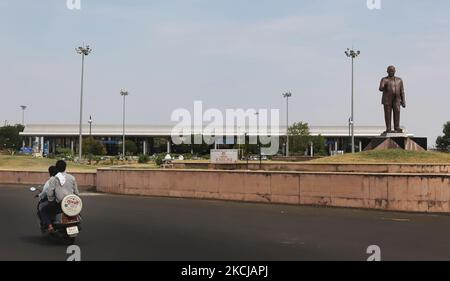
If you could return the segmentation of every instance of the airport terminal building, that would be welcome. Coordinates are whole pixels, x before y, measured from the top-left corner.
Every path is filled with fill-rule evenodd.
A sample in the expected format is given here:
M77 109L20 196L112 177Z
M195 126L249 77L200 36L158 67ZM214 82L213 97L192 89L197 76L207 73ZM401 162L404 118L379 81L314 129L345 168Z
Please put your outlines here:
M28 147L32 147L34 152L45 154L51 153L55 153L58 148L63 148L70 149L76 154L78 150L79 132L79 125L32 124L27 124L21 135L25 137L24 146ZM151 155L155 153L169 152L180 153L195 153L195 145L189 144L177 145L172 142L171 135L173 126L155 125L126 125L125 130L125 135L127 140L131 140L136 144L139 154L147 154ZM345 126L310 126L310 135L315 136L321 135L325 138L329 154L340 152L349 151L351 139L349 127ZM92 125L91 131L89 125L85 125L82 129L83 137L89 137L90 135L94 138L101 141L105 146L109 155L118 155L121 149L119 145L122 143L123 131L122 125ZM223 132L220 131L214 138L215 142L210 146L217 148L234 148L238 142L238 138L246 134L247 136L270 135L270 128L266 131L253 128L246 131L240 130L227 130ZM385 130L384 126L355 126L355 142L357 151L363 150L373 137L378 136ZM286 126L281 126L277 133L281 138L279 145L279 154L284 153L286 133ZM193 135L201 134L201 131L197 132L193 131ZM414 136L408 133L408 136Z

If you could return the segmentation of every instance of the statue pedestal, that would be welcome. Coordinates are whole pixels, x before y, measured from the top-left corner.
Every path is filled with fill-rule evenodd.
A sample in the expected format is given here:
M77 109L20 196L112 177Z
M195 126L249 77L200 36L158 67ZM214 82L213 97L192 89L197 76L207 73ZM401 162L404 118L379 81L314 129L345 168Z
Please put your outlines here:
M387 133L377 137L371 139L369 144L364 148L364 151L371 150L396 149L402 149L412 151L427 151L427 138L419 137L411 137L404 133Z
M403 137L407 138L409 137L407 133L403 132L399 133L392 132L390 133L385 133L381 134L381 137L395 138L396 137Z

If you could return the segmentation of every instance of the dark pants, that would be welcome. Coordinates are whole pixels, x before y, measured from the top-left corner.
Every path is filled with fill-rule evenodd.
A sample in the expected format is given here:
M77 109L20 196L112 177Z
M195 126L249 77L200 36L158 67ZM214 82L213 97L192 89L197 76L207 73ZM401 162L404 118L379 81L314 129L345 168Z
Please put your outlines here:
M400 125L400 104L396 102L391 103L393 104L384 104L385 119L386 127L387 132L392 131L391 126L392 113L393 113L394 125L394 130L399 131L401 130Z
M42 222L45 227L49 227L47 226L52 223L52 221L60 208L59 204L55 201L45 201L40 208L40 213Z
M48 202L47 198L43 198L45 199L40 200L38 204L38 210L39 218L41 221L42 223L42 210L48 203Z

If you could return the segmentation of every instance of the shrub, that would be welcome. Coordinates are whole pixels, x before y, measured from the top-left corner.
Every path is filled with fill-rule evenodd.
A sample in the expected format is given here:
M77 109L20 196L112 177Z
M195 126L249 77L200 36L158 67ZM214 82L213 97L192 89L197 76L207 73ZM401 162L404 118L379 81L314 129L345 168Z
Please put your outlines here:
M138 159L138 163L144 164L149 162L150 158L148 155L144 154L140 154Z
M93 156L92 161L94 161L96 165L100 163L98 162L100 162L102 158L99 156Z
M165 155L166 154L158 154L157 156L156 154L155 161L154 159L156 165L161 166L163 162Z
M100 141L93 138L88 138L84 140L83 141L83 154L86 155L90 154L97 155L106 155L107 153L106 149L103 143Z
M73 157L73 153L72 153L71 149L67 148L57 148L56 151L56 156L58 157L62 157L66 158L69 157Z
M126 140L125 143L125 147L126 155L131 156L137 153L138 149L135 143L131 140Z

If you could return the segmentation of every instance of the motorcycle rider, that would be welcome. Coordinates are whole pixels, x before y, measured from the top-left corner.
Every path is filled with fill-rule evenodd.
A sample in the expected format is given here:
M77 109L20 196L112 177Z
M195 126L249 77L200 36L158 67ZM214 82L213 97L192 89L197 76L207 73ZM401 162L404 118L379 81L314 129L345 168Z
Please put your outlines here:
M47 194L46 192L49 186L50 179L52 179L58 172L56 166L50 166L48 169L49 175L50 176L49 178L44 185L44 186L40 194L37 195L38 198L39 196L39 210L40 216L42 219L42 210L48 203L47 198Z
M47 200L47 196L46 192L49 186L50 179L55 176L58 172L56 166L51 166L48 168L49 176L50 176L49 178L44 185L44 186L41 192L38 196L40 200L41 203L45 202Z
M43 219L43 223L47 228L48 232L53 232L54 230L52 223L52 219L57 213L60 209L60 203L65 196L72 194L79 195L79 193L76 181L74 177L66 172L66 162L62 160L58 160L55 165L58 172L54 177L49 180L49 185L47 191L46 191L48 203L42 210Z

